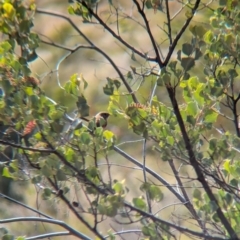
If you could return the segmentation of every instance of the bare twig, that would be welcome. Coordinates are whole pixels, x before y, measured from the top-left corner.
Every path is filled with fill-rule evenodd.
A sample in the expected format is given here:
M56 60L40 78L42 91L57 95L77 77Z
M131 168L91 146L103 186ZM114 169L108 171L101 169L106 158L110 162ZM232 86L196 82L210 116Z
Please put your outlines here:
M92 49L102 54L111 64L118 74L123 83L127 89L129 93L132 97L134 102L137 103L138 103L137 97L135 95L130 86L126 80L124 76L120 70L111 58L102 50L95 45L93 43L90 39L86 37L86 36L74 23L71 19L66 16L65 15L49 11L41 10L42 9L37 9L36 11L37 13L46 14L56 17L62 18L69 22L74 29L85 39L90 46L87 46L79 45L76 47L72 49L56 44L52 42L47 42L43 40L42 41L43 43L57 47L63 49L70 51L72 53L76 51L81 48L85 48Z
M156 62L158 62L158 63L160 67L160 68L164 67L163 63L160 56L157 45L153 36L152 32L150 28L149 23L146 16L144 12L144 6L142 9L138 1L137 0L133 0L133 1L135 4L138 10L138 11L142 17L146 26L146 29L149 36L156 55Z

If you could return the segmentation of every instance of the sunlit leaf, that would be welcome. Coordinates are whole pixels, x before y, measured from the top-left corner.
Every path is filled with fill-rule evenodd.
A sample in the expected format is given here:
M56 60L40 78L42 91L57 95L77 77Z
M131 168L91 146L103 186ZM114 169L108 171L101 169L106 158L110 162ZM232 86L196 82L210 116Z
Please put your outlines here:
M219 114L211 109L208 109L205 113L204 122L208 123L212 123L216 122L218 115Z

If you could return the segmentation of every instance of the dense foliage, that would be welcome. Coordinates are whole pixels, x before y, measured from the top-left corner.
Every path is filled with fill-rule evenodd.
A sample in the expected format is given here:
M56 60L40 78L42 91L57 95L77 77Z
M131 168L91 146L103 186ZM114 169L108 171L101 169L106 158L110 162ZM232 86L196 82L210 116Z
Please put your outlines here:
M2 239L13 239L15 234L7 223L23 221L53 223L65 228L66 232L46 233L31 231L38 238L71 235L81 239L117 239L121 237L125 239L177 239L181 236L187 236L191 239L240 239L240 198L239 194L240 170L239 79L240 67L240 2L236 0L203 1L199 0L176 2L155 0L109 1L81 0L69 1L68 15L38 8L37 3L17 0L0 0L0 30L2 34L0 46L0 156L2 177L1 182L5 179L28 182L27 186L34 185L41 193L41 198L46 201L60 201L86 229L75 228L30 206L32 213L38 213L38 217L14 216L0 220ZM108 99L108 112L117 119L114 125L124 121L129 126L123 130L130 148L141 151L141 159L134 158L123 148L117 145L117 135L107 128L97 127L95 117L88 122L81 120L89 116L90 108L86 91L91 85L84 75L72 73L71 77L62 87L57 73L57 88L74 100L75 111L70 114L67 105L53 100L41 86L41 80L32 73L31 63L39 58L38 49L40 44L69 52L58 63L56 71L58 72L60 64L75 52L88 49L95 52L108 61L115 72L115 77L109 75L101 91ZM33 27L36 15L44 16L49 15L57 19L63 19L85 42L72 47L59 43L36 32ZM99 47L92 38L89 31L81 30L86 24L92 29L101 27L105 34L111 33L112 42L117 41L128 54L131 63L125 72L114 61L114 53L109 51L112 46ZM119 159L124 159L123 165L131 166L133 174L135 166L142 172L138 180L138 186L133 186L117 175L123 168ZM153 153L157 155L159 164L165 164L171 171L172 181L167 180L162 176L161 169L154 168L148 160ZM173 206L180 204L184 212L173 213L168 221L161 213L161 209L167 208L169 204ZM3 187L0 196L22 207L28 207L23 203L17 202ZM129 37L136 26L144 33L144 37L138 32L139 40L137 44ZM148 52L141 44L145 37L149 39ZM162 95L166 96L168 100L162 101ZM160 40L159 33L165 35ZM26 235L17 239L27 239ZM201 15L201 21L195 21ZM174 6L179 8L174 12Z

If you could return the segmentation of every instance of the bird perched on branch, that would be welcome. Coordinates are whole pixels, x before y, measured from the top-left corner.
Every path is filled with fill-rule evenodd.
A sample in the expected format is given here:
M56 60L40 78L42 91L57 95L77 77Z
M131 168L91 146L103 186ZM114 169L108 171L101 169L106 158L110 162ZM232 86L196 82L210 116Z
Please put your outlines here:
M100 112L98 113L91 119L90 120L84 117L79 117L83 120L89 122L94 122L96 127L100 127L105 128L107 126L107 122L108 118L110 115L109 113L105 112Z
M91 132L95 130L97 128L95 127L100 127L105 128L107 125L107 120L110 115L109 113L105 112L100 112L97 114L92 118L90 120L84 117L80 117L75 113L74 119L67 114L64 115L65 120L69 123L66 123L64 128L63 131L62 143L64 143L72 138L74 130L83 126L83 121L85 121L89 123L88 126L88 128Z

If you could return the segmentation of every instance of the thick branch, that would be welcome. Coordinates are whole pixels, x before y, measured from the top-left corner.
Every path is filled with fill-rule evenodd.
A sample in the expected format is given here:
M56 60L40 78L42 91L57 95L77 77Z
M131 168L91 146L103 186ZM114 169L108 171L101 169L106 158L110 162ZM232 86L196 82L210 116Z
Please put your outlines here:
M167 87L167 89L177 120L182 133L182 134L185 144L186 149L188 153L190 162L194 169L197 175L198 179L201 183L210 200L211 201L216 204L217 210L216 208L217 215L229 234L232 238L233 239L237 239L237 236L235 232L223 213L219 205L217 200L214 195L206 180L197 160L195 155L188 135L179 109L178 103L175 97L175 92L172 87Z

